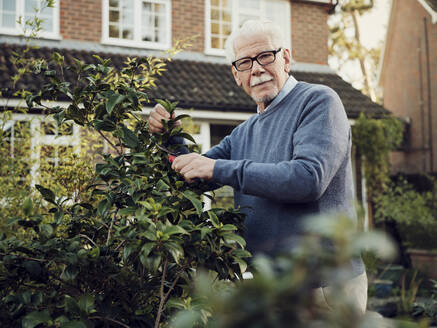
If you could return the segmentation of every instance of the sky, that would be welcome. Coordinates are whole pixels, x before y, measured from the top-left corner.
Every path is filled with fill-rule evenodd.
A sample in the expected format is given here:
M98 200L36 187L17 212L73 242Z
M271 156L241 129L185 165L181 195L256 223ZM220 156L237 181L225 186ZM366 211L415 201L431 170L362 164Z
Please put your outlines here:
M361 42L369 49L378 46L378 44L383 44L387 28L391 4L391 0L374 0L374 6L371 10L359 17L358 24L359 22ZM355 88L361 88L362 76L358 61L344 65L338 73L345 80L351 83ZM330 58L330 63L333 64L334 60Z
M384 40L385 36L385 32L388 24L388 20L390 8L391 0L375 0L374 8L367 13L360 16L359 23L361 34L362 43L368 48L377 46L377 45L380 40Z

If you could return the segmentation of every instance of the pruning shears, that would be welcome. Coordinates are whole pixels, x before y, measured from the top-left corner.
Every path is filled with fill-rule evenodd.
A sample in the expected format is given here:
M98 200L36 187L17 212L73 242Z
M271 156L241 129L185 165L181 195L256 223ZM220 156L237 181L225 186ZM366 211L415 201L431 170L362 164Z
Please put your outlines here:
M168 155L168 159L171 164L179 154L171 151L165 147L161 145L157 144L156 143L157 148L167 153Z

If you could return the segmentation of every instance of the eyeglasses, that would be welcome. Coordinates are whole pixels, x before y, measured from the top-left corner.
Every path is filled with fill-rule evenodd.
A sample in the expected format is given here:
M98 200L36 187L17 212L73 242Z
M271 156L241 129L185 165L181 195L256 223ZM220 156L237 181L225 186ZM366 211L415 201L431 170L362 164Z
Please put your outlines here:
M245 57L232 62L232 64L236 69L238 71L244 71L249 70L253 67L253 63L255 60L262 66L264 66L270 64L274 62L276 58L276 54L282 50L282 47L277 50L265 51L258 54L257 56L253 57Z

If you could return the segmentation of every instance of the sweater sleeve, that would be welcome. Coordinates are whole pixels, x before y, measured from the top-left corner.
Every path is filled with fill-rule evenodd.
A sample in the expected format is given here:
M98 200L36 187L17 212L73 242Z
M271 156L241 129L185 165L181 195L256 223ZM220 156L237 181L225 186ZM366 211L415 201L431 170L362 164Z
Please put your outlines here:
M243 193L267 198L279 202L294 203L315 201L321 197L344 161L348 159L350 144L350 126L341 101L337 94L329 88L323 88L324 91L311 96L302 111L298 122L298 126L293 135L293 151L291 160L274 163L258 163L247 159L239 160L228 160L218 159L214 165L213 180L220 183L229 185Z
M213 147L208 151L204 155L212 159L222 159L226 160L230 159L231 155L231 149L230 136L226 136L219 144Z

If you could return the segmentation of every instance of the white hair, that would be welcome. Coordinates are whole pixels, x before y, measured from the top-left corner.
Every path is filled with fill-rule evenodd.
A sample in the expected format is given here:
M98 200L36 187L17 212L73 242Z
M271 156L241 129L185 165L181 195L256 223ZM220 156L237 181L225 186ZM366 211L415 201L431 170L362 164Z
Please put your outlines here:
M270 21L251 20L247 20L241 27L231 33L227 39L225 45L226 58L231 64L235 59L235 40L240 37L245 36L261 33L268 35L273 45L276 49L280 47L283 48L285 47L283 35L280 27L276 24Z

